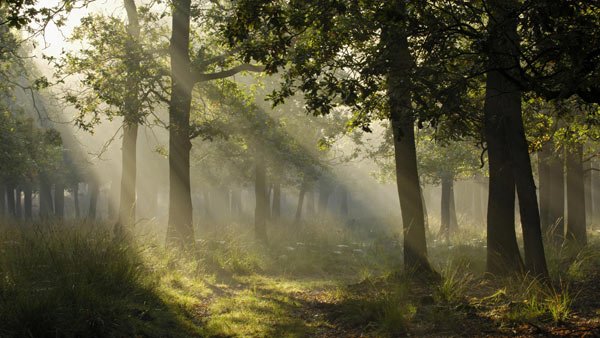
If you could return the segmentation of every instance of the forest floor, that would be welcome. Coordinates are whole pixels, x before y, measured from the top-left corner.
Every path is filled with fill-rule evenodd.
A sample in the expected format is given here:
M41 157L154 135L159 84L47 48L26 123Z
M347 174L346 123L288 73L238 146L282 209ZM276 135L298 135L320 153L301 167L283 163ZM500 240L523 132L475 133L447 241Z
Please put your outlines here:
M7 228L0 231L0 337L44 336L137 337L357 337L521 336L600 336L600 235L590 232L590 245L579 252L549 248L547 253L553 286L543 285L529 277L495 278L483 275L485 254L482 234L465 230L450 240L453 245L431 238L430 258L441 278L422 277L401 271L401 248L397 237L369 231L359 233L330 225L318 224L298 231L282 228L273 230L269 246L254 243L250 227L230 226L221 229L218 234L202 233L194 251L184 254L166 249L154 238L140 236L135 240L114 238L109 231L71 225L58 227L25 229Z

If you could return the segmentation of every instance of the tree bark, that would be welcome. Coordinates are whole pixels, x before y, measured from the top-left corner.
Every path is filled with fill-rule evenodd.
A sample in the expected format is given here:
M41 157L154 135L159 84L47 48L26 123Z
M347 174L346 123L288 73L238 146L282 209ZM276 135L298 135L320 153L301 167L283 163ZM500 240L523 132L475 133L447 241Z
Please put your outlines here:
M64 183L60 182L56 182L58 183L55 183L54 194L54 214L58 220L65 218L64 217Z
M522 227L525 253L525 268L536 276L548 276L541 233L538 203L521 113L521 92L518 86L507 76L518 76L519 42L517 31L517 1L505 1L495 0L488 3L492 17L488 24L490 51L488 57L490 69L487 75L485 105L484 107L488 129L497 129L500 134L498 138L491 135L492 142L505 142L507 146L508 159L507 163L512 173L513 179L517 189ZM498 154L497 149L493 154L488 145L491 166L491 157ZM497 127L492 127L490 123L496 123Z
M410 73L414 65L409 49L406 35L393 24L382 32L390 60L390 64L388 72L388 84L387 93L389 101L391 127L393 134L396 171L396 179L403 224L404 263L405 269L431 273L432 269L428 261L423 206L417 164L414 128L414 117L411 105L411 89L409 83ZM400 22L406 14L405 4L401 1L394 1L392 11Z
M574 145L567 153L567 218L566 240L570 243L582 246L587 244L585 204L584 178L582 158L583 150L583 145Z
M123 128L122 153L122 173L121 177L119 210L117 226L123 226L131 223L135 221L136 213L136 184L137 162L137 145L138 125L141 119L139 92L139 81L140 57L136 52L137 50L136 45L140 38L140 31L139 20L136 5L134 0L123 0L127 14L128 22L127 28L128 38L126 45L128 46L126 53L127 57L126 65L127 69L127 77L126 81L130 90L126 93L125 100Z
M171 81L172 85L169 109L169 176L170 180L169 215L167 238L169 242L183 246L189 246L194 243L193 212L191 197L190 172L190 152L191 148L189 120L190 120L191 98L193 83L191 77L191 71L189 51L190 37L190 18L191 4L190 0L174 0L172 6L173 10L172 21L172 30L170 50L171 62Z
M266 180L266 170L263 157L258 154L255 160L255 235L257 239L263 242L267 242L266 223L268 204Z

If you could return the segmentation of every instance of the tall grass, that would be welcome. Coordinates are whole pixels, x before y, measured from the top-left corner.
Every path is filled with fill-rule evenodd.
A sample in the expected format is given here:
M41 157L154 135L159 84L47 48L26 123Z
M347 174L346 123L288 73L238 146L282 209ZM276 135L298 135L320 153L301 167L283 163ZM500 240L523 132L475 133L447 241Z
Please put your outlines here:
M178 319L156 293L157 274L146 265L140 255L141 247L126 239L113 237L108 229L98 226L94 228L81 226L76 227L46 224L22 228L5 228L0 230L0 337L117 337L141 335L155 335L159 327L177 328L180 324ZM175 335L182 330L173 330Z

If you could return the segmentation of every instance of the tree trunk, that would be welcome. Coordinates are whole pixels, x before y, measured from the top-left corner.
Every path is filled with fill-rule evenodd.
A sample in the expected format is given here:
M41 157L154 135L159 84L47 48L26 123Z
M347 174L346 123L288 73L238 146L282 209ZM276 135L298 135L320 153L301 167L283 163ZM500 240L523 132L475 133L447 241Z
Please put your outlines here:
M64 183L60 182L56 182L58 183L55 183L54 194L54 213L58 220L59 219L63 219L64 217Z
M21 219L23 215L22 200L21 194L22 190L20 187L16 187L15 192L15 214L17 219Z
M411 105L411 89L408 83L409 75L414 66L408 46L406 35L396 27L387 27L382 34L389 53L390 63L387 92L389 101L391 126L393 132L395 157L397 187L402 215L404 240L404 263L405 269L412 269L423 272L431 272L432 268L428 262L423 207L417 164L414 130L414 117ZM403 1L395 1L393 11L400 17L404 17L406 9Z
M90 195L88 213L87 218L92 221L96 220L97 214L97 206L99 191L99 186L97 182L96 182L94 178L89 184Z
M587 245L586 221L585 206L584 177L582 159L583 145L575 145L567 153L567 218L566 240L579 246Z
M127 48L126 53L127 57L126 66L127 76L126 81L130 90L128 90L125 96L124 118L123 125L122 158L122 173L121 178L119 211L117 223L117 228L131 223L135 221L136 213L136 183L137 161L137 145L138 125L141 120L139 93L139 80L136 76L140 68L140 57L136 52L136 44L140 38L140 31L139 20L136 5L134 0L124 0L128 20L127 31L128 35L126 43Z
M190 0L174 0L172 6L173 10L172 21L172 30L170 50L171 62L171 81L172 85L169 109L169 176L170 180L169 215L167 237L169 242L184 246L188 246L194 244L193 211L191 197L190 172L190 153L191 147L189 123L191 104L191 96L193 85L191 74L189 51L190 37L190 18L191 4Z
M266 181L266 168L262 156L257 156L255 160L255 235L257 239L263 242L267 242L266 223L268 204Z
M448 240L449 242L450 230L450 189L452 178L449 174L443 174L441 178L441 216L440 235L443 235L447 242Z
M543 236L544 235L548 235L551 224L550 218L551 214L551 209L550 205L551 199L550 191L552 183L550 168L550 162L552 155L551 143L545 143L537 155L538 160L539 194L539 199L540 221Z
M296 224L300 222L302 214L302 211L305 194L306 194L308 185L306 180L308 179L304 178L300 188L297 207L294 221Z
M455 201L454 183L454 179L453 178L450 184L449 208L450 206L449 215L449 219L450 233L455 233L458 229L458 224L456 208Z
M12 218L16 217L16 210L14 186L12 183L7 183L6 186L6 197L7 211L7 215Z
M48 219L53 212L54 209L52 197L51 186L49 179L45 173L40 174L39 193L39 210L40 218L44 219Z
M79 189L79 182L78 182L73 185L73 197L75 213L75 217L78 219L79 219L81 214L80 211Z
M23 193L24 191L24 213L25 219L30 220L31 220L33 215L32 206L32 183L28 182L24 184Z
M585 206L586 226L591 223L593 211L593 200L592 193L593 195L592 189L593 185L592 174L592 164L591 159L586 160L588 161L583 162L584 185L585 199Z
M306 213L307 216L314 216L315 214L315 196L314 185L311 184L311 186L307 188L306 192L307 196L307 200Z
M281 185L279 181L278 180L274 183L273 188L273 193L272 210L271 215L274 220L278 220L281 216Z
M349 211L348 206L348 191L346 187L342 185L340 185L340 214L343 220L348 218Z
M507 146L508 160L517 190L522 227L525 253L525 265L528 271L537 276L548 276L541 233L536 191L531 166L521 113L521 92L517 85L504 73L496 69L507 69L511 76L518 76L519 40L517 32L517 18L515 9L519 6L516 1L503 1L495 0L489 2L490 11L495 19L489 21L488 30L490 34L490 40L489 65L492 70L487 73L485 108L486 122L495 122L499 127L495 128L501 133L493 142L505 142ZM491 166L492 153L488 148Z
M0 183L0 217L5 217L7 213L6 203L7 191L6 186L4 183Z

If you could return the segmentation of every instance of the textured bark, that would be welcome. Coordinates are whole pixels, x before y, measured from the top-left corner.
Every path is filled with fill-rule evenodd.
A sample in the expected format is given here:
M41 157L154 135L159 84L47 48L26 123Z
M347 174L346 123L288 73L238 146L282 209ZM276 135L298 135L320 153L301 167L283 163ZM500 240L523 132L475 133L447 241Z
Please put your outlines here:
M491 167L492 157L498 155L500 148L504 148L508 156L506 163L512 172L512 178L517 189L523 234L525 257L525 268L536 276L548 276L541 233L538 203L521 113L521 91L515 83L507 76L518 76L519 42L517 31L517 15L518 1L508 1L492 0L488 4L492 17L489 21L488 29L490 36L489 40L490 50L488 57L490 70L487 75L485 106L486 131L489 135L488 142L496 143L493 153L488 143L488 149ZM492 175L498 173L498 167L494 171L490 169L490 181ZM504 254L497 252L491 255ZM499 135L492 135L495 131ZM491 221L490 214L487 221ZM501 225L507 227L509 223ZM506 146L499 144L503 142Z
M60 182L56 182L58 183L55 183L54 194L54 204L55 206L54 210L54 214L57 218L58 219L63 219L64 217L64 183Z
M126 68L128 73L126 81L130 89L126 94L125 99L123 129L122 152L122 173L121 178L119 211L117 225L122 226L134 222L136 214L136 183L137 161L137 146L138 124L141 119L139 92L139 83L137 78L140 67L140 57L136 52L136 43L140 38L140 31L139 20L136 5L134 0L123 0L127 14L128 22L127 28L128 36L127 46L128 44Z
M191 78L191 73L189 52L190 36L190 18L191 4L190 0L174 0L172 4L173 11L172 20L172 30L170 50L171 62L171 81L172 85L169 109L169 177L170 181L169 214L167 241L182 246L189 246L194 243L193 212L191 197L190 172L190 154L191 146L189 121L190 123L191 96L193 85Z
M568 217L567 221L566 240L570 243L582 246L587 244L586 222L585 205L584 178L582 158L583 149L583 145L575 145L567 153L567 213Z
M394 150L396 170L396 180L403 222L404 260L405 269L412 269L423 272L432 272L431 268L427 258L427 249L425 231L423 205L421 197L421 190L417 167L417 163L414 130L414 117L411 105L411 90L408 79L414 64L408 46L407 36L395 25L391 25L382 32L390 60L390 64L388 72L388 84L387 93L389 101L391 126L394 140ZM406 14L405 4L401 1L396 1L392 4L391 13L397 17L396 23L402 22Z
M259 155L255 159L255 202L256 200L255 209L255 235L258 240L265 242L267 241L266 225L268 202L266 180L266 170L263 157Z

